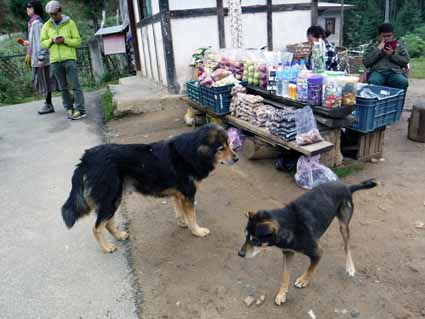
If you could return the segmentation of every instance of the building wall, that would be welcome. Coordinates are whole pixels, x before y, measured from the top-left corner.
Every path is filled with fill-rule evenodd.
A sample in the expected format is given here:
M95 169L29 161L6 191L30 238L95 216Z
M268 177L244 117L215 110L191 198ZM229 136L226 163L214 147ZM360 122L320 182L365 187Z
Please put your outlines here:
M208 47L210 46L215 49L219 49L218 26L217 17L213 16L206 17L195 17L188 19L171 19L171 26L176 69L177 80L181 89L183 89L185 82L191 78L191 69L189 65L191 61L191 57L195 50L202 47Z
M169 6L170 10L182 10L186 9L205 8L216 7L216 0L169 0Z
M289 44L293 44L307 41L306 34L307 29L311 26L311 12L306 10L307 11L297 11L279 12L273 13L272 23L273 27L273 46L274 50L280 50L284 48Z
M242 40L244 48L259 48L263 46L267 46L267 17L266 13L258 13L254 14L242 14L242 22L243 38ZM232 46L231 40L230 17L224 17L225 27L225 32L226 48L231 48Z
M202 47L211 47L215 49L219 49L218 16L203 16L205 17L174 18L170 21L177 81L181 91L184 89L184 83L191 78L192 72L190 67L191 57L195 50ZM137 28L142 75L166 86L167 82L167 76L163 41L160 20L153 23ZM273 39L274 50L282 49L288 44L306 41L305 33L311 22L311 13L308 9L303 11L274 12L272 17ZM267 15L264 11L260 13L246 13L242 14L243 32L243 48L258 48L267 45ZM216 0L169 0L169 10L181 10L216 7ZM226 48L231 48L230 23L230 17L224 17L225 40ZM267 0L242 0L242 6L266 5ZM273 0L271 4L310 3L310 0ZM159 13L159 0L151 0L153 16ZM133 0L136 23L140 22L138 0ZM227 0L223 0L224 6L227 7Z
M340 31L341 17L340 13L336 12L324 12L319 15L318 20L318 24L324 28L325 30L325 19L328 18L335 18L335 34L330 35L328 39L331 42L339 46L340 36L341 38Z

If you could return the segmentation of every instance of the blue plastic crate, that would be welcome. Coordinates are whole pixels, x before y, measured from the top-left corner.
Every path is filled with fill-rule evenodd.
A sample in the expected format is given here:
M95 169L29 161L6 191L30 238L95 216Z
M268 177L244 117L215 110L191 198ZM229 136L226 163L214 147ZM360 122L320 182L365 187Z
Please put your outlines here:
M193 101L201 104L201 99L200 84L193 80L189 80L191 81L186 82L187 93L186 93L188 98Z
M218 115L224 115L230 113L230 105L232 96L231 95L231 91L234 85L230 84L231 85L227 85L219 87L211 87L201 86L201 104L209 108ZM243 86L247 86L247 81L242 81L239 83Z
M381 86L373 85L365 85L357 90L356 105L352 114L355 118L355 121L351 128L360 132L367 133L375 130L376 129L399 121L403 106L404 100L404 90ZM374 93L369 97L364 97L365 90L370 90L369 92Z

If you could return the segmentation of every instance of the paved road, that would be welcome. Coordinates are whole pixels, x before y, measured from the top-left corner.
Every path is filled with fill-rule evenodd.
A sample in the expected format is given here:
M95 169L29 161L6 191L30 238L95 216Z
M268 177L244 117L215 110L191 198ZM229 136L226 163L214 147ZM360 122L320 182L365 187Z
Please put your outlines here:
M102 134L97 123L99 116L94 110L98 99L96 93L86 94L87 103L90 107L90 117L80 121L67 120L62 109L57 107L58 113L40 116L36 112L41 102L28 103L14 106L0 107L0 315L1 319L64 318L124 318L128 319L137 318L135 300L137 293L126 255L127 244L118 243L119 250L111 255L106 255L101 252L91 233L94 216L82 220L76 224L72 230L67 230L60 215L60 208L67 196L70 189L70 181L74 167L84 150L102 142ZM59 100L55 99L55 105L61 105Z

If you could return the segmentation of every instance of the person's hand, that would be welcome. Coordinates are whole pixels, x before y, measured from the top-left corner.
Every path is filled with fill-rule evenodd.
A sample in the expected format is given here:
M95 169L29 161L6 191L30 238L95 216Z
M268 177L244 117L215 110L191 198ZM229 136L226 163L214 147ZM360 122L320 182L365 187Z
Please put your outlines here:
M56 37L53 39L54 43L59 44L65 43L64 42L64 38L61 36L57 36L59 37Z
M389 56L394 54L394 50L389 46L387 47L385 47L383 51L385 53L383 54L389 55Z
M378 44L377 48L381 50L383 50L385 47L385 41L383 40Z
M26 40L23 42L23 46L29 46L29 42L30 41Z
M24 62L26 66L31 67L31 56L27 54L25 57Z

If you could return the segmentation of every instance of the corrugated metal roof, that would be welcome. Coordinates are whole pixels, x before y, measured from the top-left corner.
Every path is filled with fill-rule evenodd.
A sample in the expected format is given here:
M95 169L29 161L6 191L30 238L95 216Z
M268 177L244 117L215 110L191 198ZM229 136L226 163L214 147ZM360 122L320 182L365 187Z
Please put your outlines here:
M336 9L341 8L341 4L336 3L322 2L318 2L318 8L321 9ZM344 3L344 8L346 9L355 7L355 5L345 4Z
M94 34L97 35L106 35L111 34L120 33L126 29L128 25L127 23L123 23L125 24L110 27L102 28L101 28Z

